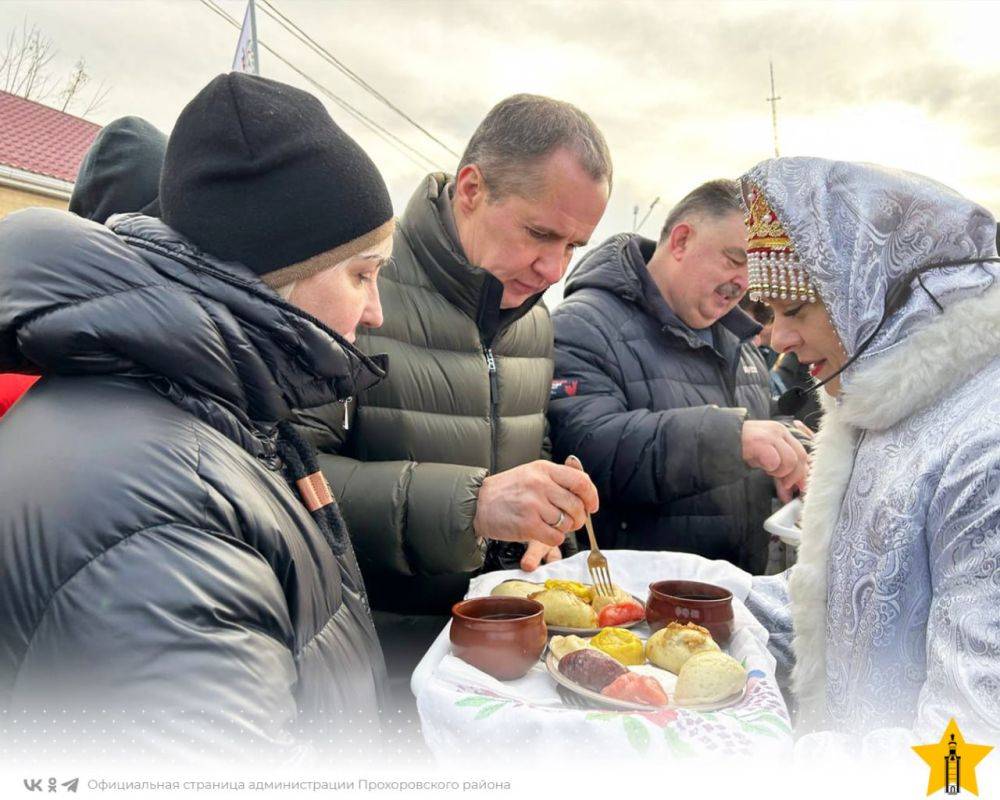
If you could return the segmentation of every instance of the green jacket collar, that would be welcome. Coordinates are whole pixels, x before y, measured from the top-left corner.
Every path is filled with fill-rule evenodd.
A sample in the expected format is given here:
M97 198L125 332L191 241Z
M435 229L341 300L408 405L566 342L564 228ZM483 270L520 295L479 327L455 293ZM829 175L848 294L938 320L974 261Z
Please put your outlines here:
M460 243L449 234L447 222L442 219L439 203L451 178L443 173L431 173L421 184L410 200L398 228L424 271L437 290L452 304L476 322L484 343L488 345L498 333L529 312L541 297L540 292L515 309L500 310L503 285L487 271L470 263Z

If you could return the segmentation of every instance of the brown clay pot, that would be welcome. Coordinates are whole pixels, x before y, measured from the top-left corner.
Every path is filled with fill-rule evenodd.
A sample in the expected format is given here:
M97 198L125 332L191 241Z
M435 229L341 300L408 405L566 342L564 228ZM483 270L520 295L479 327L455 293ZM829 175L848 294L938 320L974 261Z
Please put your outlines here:
M725 588L701 582L684 580L665 580L650 584L646 608L646 622L653 633L674 621L682 624L691 622L708 629L716 643L723 647L730 639L734 629L734 617L732 605L732 593Z
M450 639L455 655L468 663L500 680L512 680L524 676L538 660L547 643L547 630L544 620L544 609L540 602L522 598L504 597L481 597L459 602L453 606Z

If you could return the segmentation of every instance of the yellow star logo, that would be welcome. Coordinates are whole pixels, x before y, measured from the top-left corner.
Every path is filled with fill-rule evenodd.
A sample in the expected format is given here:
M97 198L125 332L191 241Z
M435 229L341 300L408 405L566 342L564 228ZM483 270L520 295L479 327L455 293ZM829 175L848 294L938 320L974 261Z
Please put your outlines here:
M951 719L940 741L935 744L916 746L912 748L930 767L927 796L947 788L949 794L956 793L960 790L967 790L978 797L978 787L974 769L993 748L989 746L966 743L955 720Z

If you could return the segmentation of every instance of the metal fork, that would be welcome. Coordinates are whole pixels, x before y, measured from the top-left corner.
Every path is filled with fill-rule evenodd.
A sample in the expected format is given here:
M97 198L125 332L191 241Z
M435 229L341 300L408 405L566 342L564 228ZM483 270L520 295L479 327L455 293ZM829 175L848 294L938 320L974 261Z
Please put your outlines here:
M595 586L597 593L609 597L614 597L614 590L609 571L607 558L600 552L597 544L590 513L586 513L586 527L589 539L591 552L588 557L588 569ZM570 459L583 471L582 462L574 454L568 457Z

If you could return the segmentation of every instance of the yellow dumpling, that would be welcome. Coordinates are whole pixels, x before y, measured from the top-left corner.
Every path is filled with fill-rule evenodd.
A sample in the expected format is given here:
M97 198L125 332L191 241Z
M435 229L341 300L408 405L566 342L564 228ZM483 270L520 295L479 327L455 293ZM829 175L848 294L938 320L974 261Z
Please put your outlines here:
M604 652L627 667L645 664L644 646L642 640L632 632L621 628L609 627L604 629L590 641L591 646Z
M559 579L546 579L544 586L545 589L555 589L570 592L586 602L590 603L594 595L594 588L590 586L574 581Z
M531 594L529 598L540 602L544 607L544 619L547 625L563 627L592 629L598 627L597 615L593 608L574 594L566 591L555 589L548 589L543 591Z

